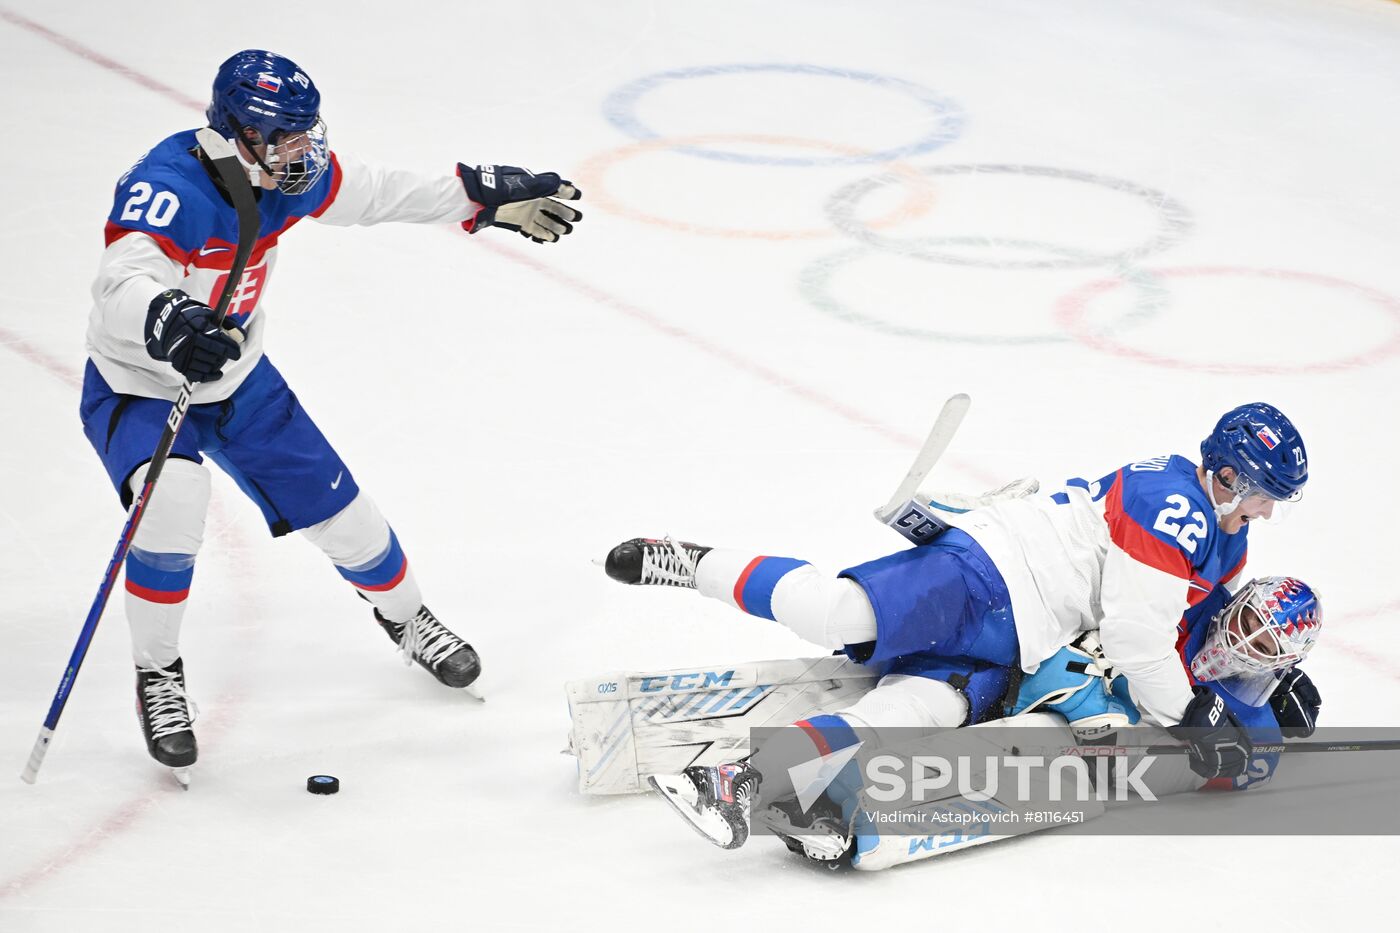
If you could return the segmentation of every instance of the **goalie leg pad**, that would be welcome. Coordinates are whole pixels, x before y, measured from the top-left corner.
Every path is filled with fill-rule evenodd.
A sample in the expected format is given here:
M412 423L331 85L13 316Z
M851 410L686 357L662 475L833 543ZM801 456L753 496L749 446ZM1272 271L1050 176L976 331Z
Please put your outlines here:
M1003 786L996 797L975 799L953 791L933 801L913 805L913 809L961 814L977 818L963 822L927 821L948 828L926 835L883 834L863 816L864 800L855 820L856 848L851 864L860 871L880 870L1051 827L1053 822L998 822L985 817L1025 807L1010 796L1010 788ZM1005 727L1032 726L1046 730L1047 737L1059 730L1062 737L1052 744L1076 745L1074 734L1062 718L1054 714L1032 713L1023 718L996 720L969 728L942 733L933 749L936 754L949 758L1005 755L1008 749L997 733ZM1050 799L1052 782L1064 779L1051 771L1042 769L1031 772L1034 778L1028 789L1033 799ZM1085 820L1100 817L1105 810L1102 800L1087 800L1078 804ZM930 746L921 743L914 753L927 754Z
M739 760L749 755L750 730L756 727L782 727L831 709L846 707L875 686L879 673L839 655L808 659L765 661L646 673L613 673L570 683L567 688L572 726L568 750L578 758L578 788L584 794L633 793L647 789L647 775L678 774L694 764L706 766ZM811 738L800 736L806 756L810 758Z

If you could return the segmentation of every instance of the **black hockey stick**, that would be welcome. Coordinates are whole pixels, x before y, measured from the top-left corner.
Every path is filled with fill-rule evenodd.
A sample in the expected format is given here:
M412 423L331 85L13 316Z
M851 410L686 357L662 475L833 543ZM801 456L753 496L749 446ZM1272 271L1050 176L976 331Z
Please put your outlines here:
M132 502L118 543L90 609L40 732L21 777L26 783L34 783L121 567L188 410L193 389L189 380L185 379L173 404L155 451L150 460L142 489ZM214 309L217 324L221 325L256 242L260 221L256 200L241 163L230 143L211 128L197 130L196 136L200 147L232 201L238 220L238 243L228 277Z
M1254 753L1308 753L1331 752L1388 751L1400 750L1400 740L1375 740L1371 741L1339 742L1304 741L1258 744L1252 746ZM1131 751L1153 756L1160 755L1189 754L1191 746L1170 744L1139 747L1130 747Z

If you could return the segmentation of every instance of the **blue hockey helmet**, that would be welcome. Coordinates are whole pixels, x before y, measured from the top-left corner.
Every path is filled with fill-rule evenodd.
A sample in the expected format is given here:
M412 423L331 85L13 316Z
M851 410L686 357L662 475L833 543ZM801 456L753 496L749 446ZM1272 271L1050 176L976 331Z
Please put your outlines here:
M227 138L240 140L250 147L265 145L268 149L258 161L261 169L277 179L277 187L292 195L308 190L328 167L329 157L324 122L320 116L320 93L309 77L291 60L270 51L250 49L235 53L220 66L213 83L211 102L206 114L210 126Z
M1237 476L1229 486L1239 500L1251 495L1263 495L1275 500L1290 501L1298 499L1308 478L1307 456L1303 440L1290 420L1279 409L1264 403L1249 403L1228 411L1201 444L1202 465L1208 470L1218 474L1223 467L1231 467Z

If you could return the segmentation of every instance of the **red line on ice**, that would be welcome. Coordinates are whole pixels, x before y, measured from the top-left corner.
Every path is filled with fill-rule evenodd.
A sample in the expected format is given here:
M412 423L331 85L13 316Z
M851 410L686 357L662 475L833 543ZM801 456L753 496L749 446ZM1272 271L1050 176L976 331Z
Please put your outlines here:
M0 9L0 17L47 40L77 56L123 77L147 90L153 91L179 104L201 110L205 109L206 103L187 96L174 88L123 64L67 36L63 35L12 11Z
M0 344L13 353L44 370L73 388L81 388L82 381L71 366L48 353L30 344L27 339L7 328L0 326Z

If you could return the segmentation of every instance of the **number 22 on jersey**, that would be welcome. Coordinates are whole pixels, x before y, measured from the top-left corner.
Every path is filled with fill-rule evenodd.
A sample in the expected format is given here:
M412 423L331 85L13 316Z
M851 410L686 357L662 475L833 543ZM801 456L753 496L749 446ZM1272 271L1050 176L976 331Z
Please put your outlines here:
M1166 497L1167 505L1158 513L1153 529L1171 535L1185 551L1192 554L1196 552L1198 540L1204 537L1208 527L1204 514L1198 510L1191 512L1191 503L1184 495L1173 494ZM1191 523L1184 526L1179 520L1187 516L1189 511Z

